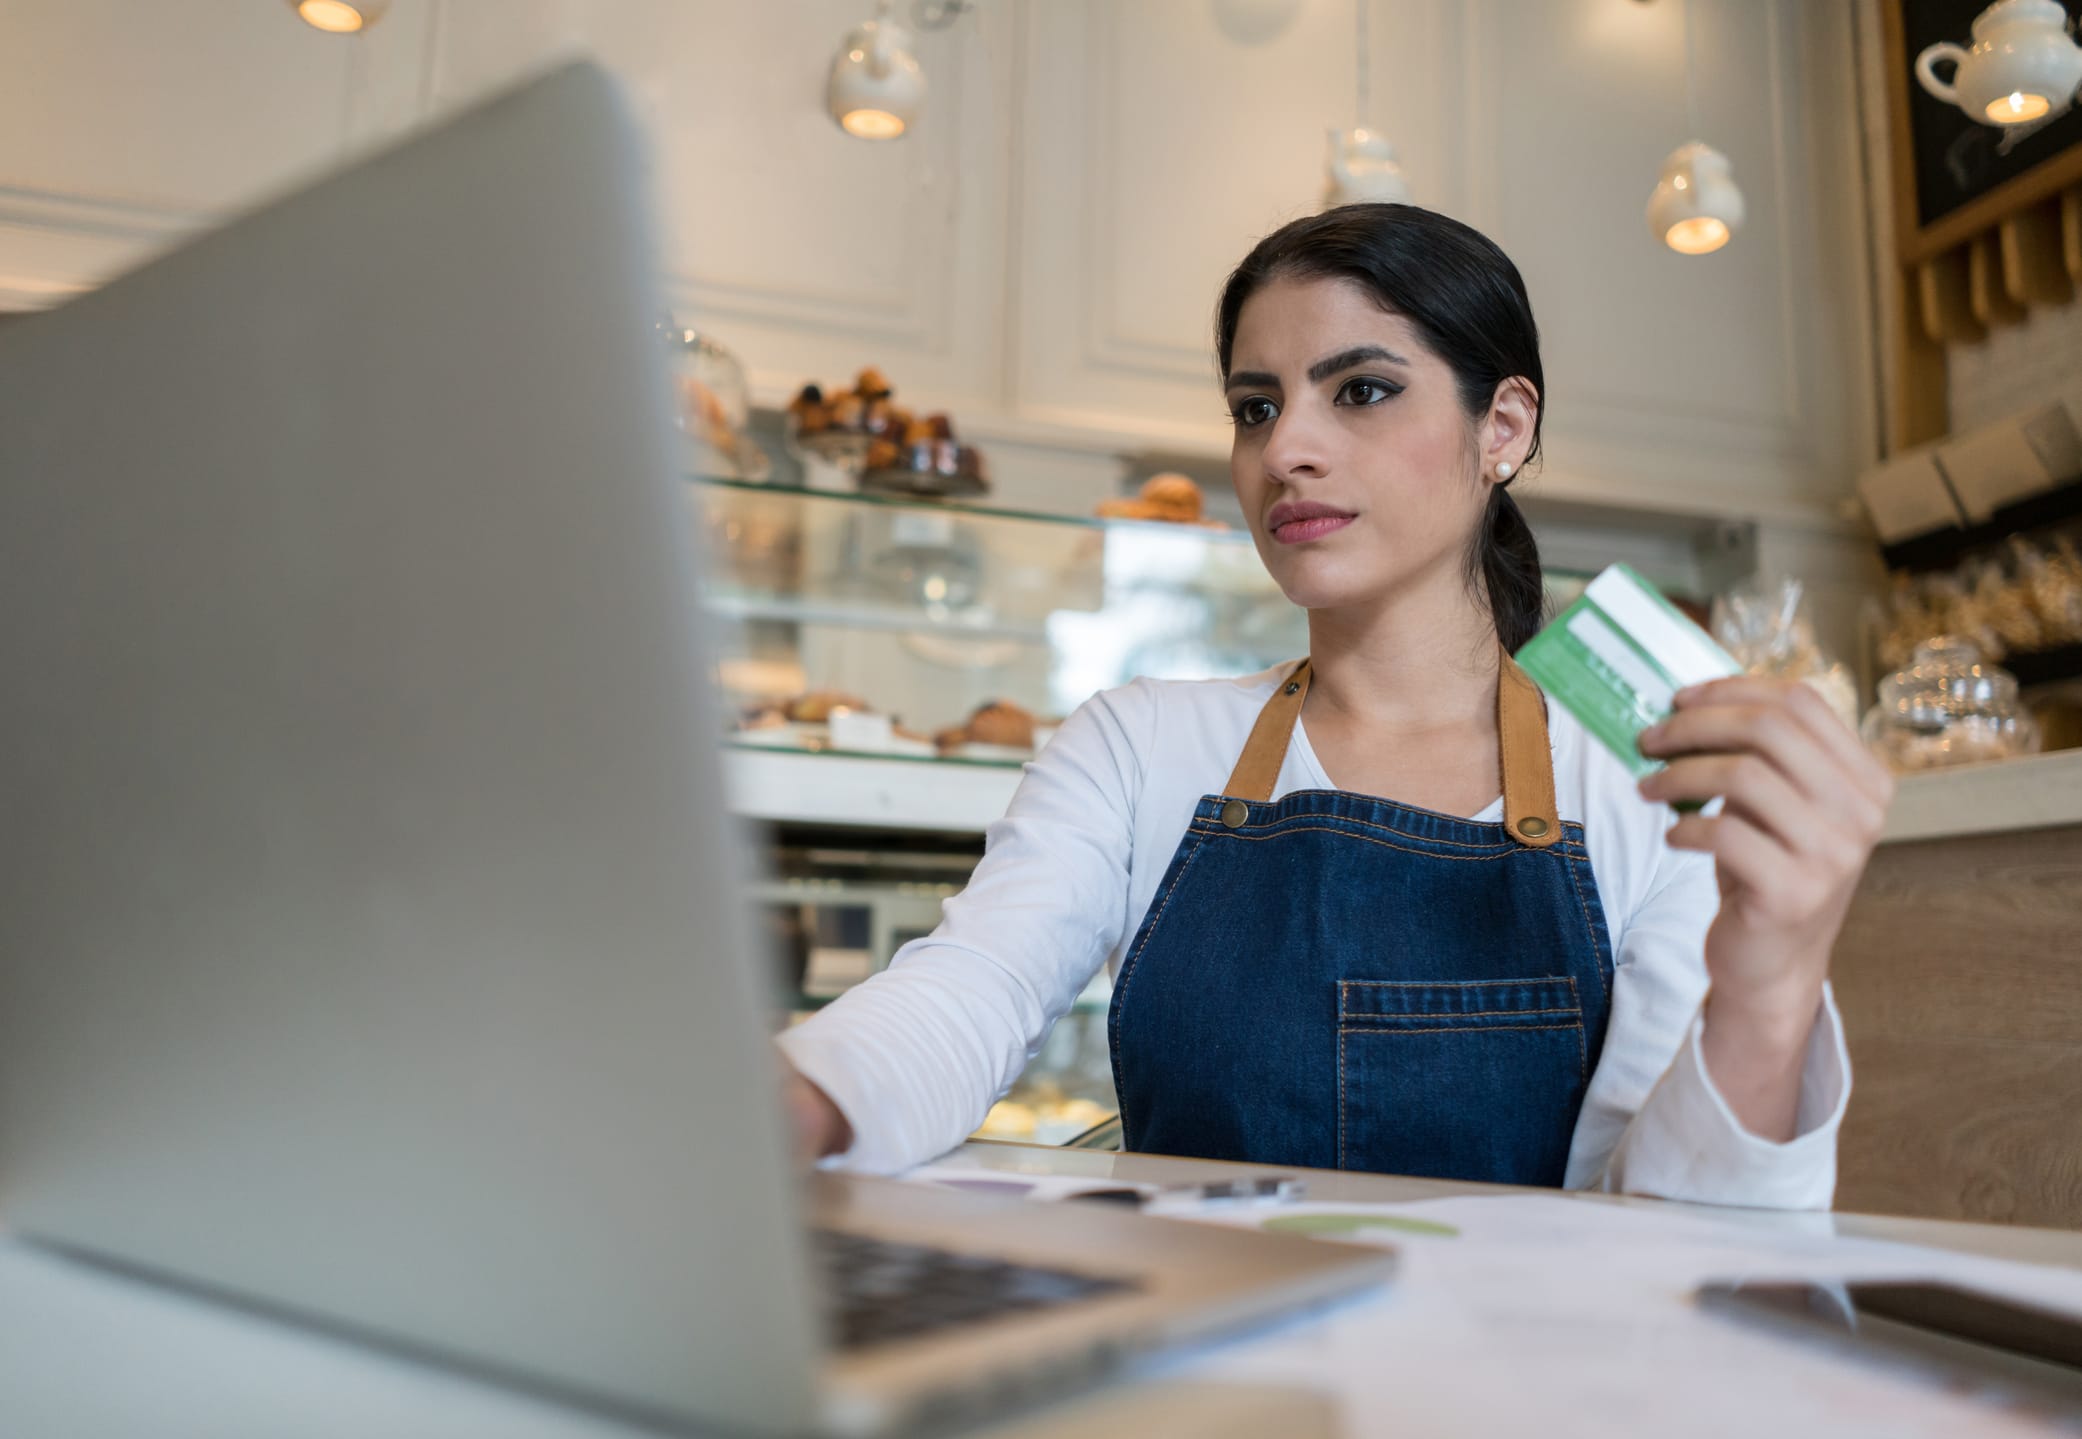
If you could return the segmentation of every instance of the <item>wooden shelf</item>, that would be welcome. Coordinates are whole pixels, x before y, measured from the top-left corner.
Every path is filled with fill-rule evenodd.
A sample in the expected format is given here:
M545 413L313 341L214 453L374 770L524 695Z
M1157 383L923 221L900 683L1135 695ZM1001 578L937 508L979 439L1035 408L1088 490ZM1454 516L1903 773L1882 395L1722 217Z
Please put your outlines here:
M1882 558L1889 569L1923 572L1951 569L1972 551L2007 538L2082 517L2082 477L1995 510L1988 520L1974 526L1949 528L1882 546Z

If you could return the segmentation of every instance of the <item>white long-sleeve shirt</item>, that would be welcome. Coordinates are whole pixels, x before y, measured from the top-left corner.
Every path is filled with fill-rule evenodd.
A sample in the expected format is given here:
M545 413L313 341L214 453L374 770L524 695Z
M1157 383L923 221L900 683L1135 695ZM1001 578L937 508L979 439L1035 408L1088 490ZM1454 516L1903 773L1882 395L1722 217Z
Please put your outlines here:
M1201 798L1222 789L1265 702L1293 664L1242 679L1194 682L1135 681L1081 705L1029 765L1005 817L988 828L984 857L933 933L907 945L877 974L778 1039L789 1060L832 1098L852 1126L855 1141L840 1163L859 1172L896 1172L949 1150L971 1133L1103 963L1117 970ZM1616 964L1607 1035L1573 1134L1566 1184L1710 1203L1783 1208L1827 1208L1833 1194L1837 1133L1849 1089L1849 1065L1834 999L1827 994L1806 1055L1795 1138L1775 1143L1746 1132L1711 1082L1699 1047L1707 982L1702 942L1720 902L1711 857L1671 849L1662 838L1672 812L1641 799L1628 772L1558 706L1548 708L1559 816L1583 824ZM1335 789L1297 723L1273 798L1301 789ZM1474 819L1499 819L1501 799Z

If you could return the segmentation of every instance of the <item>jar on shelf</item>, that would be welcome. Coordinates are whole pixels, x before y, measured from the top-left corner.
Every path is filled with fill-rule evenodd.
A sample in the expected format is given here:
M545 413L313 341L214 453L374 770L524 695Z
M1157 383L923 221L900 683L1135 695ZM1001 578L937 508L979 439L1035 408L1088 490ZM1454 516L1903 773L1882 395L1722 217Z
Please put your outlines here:
M771 460L749 432L750 396L744 367L730 350L701 332L680 326L667 314L655 326L668 349L674 423L682 438L682 466L689 474L752 482L765 481L771 474Z
M1975 643L1956 636L1939 636L1916 646L1909 665L1879 682L1879 700L1865 715L1860 732L1867 745L1898 773L2007 758L2038 752L2041 737L2035 720L2019 698L2016 678L2000 667L1984 662Z

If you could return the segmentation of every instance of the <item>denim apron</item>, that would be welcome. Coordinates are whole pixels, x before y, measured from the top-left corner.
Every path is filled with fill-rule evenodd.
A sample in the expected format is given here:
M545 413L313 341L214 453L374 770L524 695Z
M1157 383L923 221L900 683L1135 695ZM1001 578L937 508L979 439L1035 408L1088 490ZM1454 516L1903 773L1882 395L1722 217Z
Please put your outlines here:
M1558 1187L1589 1076L1601 1051L1611 1002L1612 956L1582 826L1558 821L1543 695L1506 654L1498 688L1504 818L1486 824L1344 791L1305 791L1270 800L1311 678L1305 660L1265 705L1224 793L1202 798L1116 979L1108 1026L1126 1149L1167 1154Z

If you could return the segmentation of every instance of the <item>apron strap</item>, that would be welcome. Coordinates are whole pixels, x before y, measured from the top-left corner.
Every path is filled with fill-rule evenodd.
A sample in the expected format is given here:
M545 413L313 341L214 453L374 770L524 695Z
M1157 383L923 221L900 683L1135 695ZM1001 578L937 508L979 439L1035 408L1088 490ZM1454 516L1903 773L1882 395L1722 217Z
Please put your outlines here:
M1285 682L1281 683L1262 709L1223 794L1255 802L1265 802L1271 798L1309 687L1312 666L1305 657Z
M1561 838L1544 699L1537 686L1507 653L1500 652L1498 708L1505 829L1518 841L1534 848L1547 848ZM1305 658L1265 703L1222 795L1262 803L1271 798L1309 687L1312 667Z
M1535 848L1547 848L1561 837L1544 698L1534 681L1519 667L1508 652L1500 652L1498 711L1502 775L1503 821L1508 832L1522 843Z

